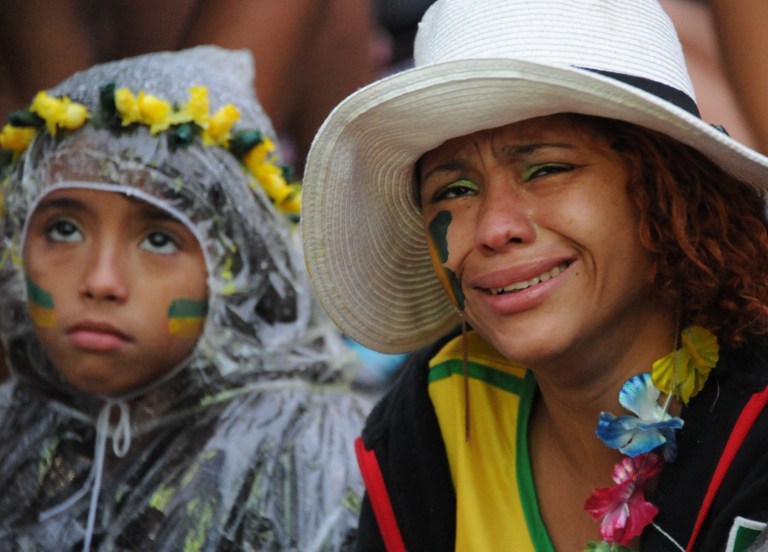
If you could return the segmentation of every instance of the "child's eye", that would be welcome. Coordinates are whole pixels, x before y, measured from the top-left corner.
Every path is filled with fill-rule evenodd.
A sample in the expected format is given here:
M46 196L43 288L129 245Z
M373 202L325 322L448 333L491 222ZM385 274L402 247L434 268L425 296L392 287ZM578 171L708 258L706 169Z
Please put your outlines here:
M171 254L178 251L178 246L175 240L168 233L160 231L155 231L148 234L142 241L140 245L141 248L147 251L160 254Z
M47 227L45 231L46 235L51 241L60 242L77 242L82 240L82 235L76 224L66 219L57 219Z
M558 173L570 171L574 168L575 165L563 163L542 163L538 164L533 164L526 167L523 172L522 179L526 182L532 179Z
M447 199L452 199L462 197L479 192L479 187L473 182L467 179L462 179L451 183L439 189L433 196L432 201L435 202Z

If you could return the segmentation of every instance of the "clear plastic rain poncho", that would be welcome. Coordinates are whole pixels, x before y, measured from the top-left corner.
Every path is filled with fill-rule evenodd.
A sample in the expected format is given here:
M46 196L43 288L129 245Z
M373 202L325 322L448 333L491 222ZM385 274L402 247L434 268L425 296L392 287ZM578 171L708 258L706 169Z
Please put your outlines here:
M300 550L346 550L352 546L362 488L352 448L367 411L367 401L354 395L347 385L358 362L329 321L315 307L291 225L259 188L249 189L242 165L224 147L203 147L198 137L188 148L172 147L166 131L152 135L147 126L133 125L114 131L89 123L72 132L39 133L3 185L5 216L0 313L4 342L14 378L0 389L0 550ZM188 225L201 243L208 269L208 314L196 349L187 361L150 386L122 397L96 397L77 391L61 378L40 349L27 310L21 255L24 225L39 198L61 186L92 187L132 195L165 209ZM207 85L211 112L231 102L241 111L235 127L273 133L254 96L251 54L201 47L177 53L159 53L101 65L77 74L49 92L50 96L66 96L98 112L99 89L109 82L178 102L187 101L191 85Z

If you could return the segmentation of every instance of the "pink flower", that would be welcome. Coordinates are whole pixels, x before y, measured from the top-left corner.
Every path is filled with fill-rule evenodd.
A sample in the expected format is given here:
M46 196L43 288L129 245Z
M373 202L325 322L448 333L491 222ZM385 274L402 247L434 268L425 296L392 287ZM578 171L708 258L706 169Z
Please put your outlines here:
M612 487L595 489L583 508L596 519L601 520L600 531L604 541L626 545L642 533L643 529L651 522L658 512L658 508L645 500L642 488L646 481L661 471L664 462L662 458L652 453L648 453L631 458L626 458L614 466L613 479L618 485Z

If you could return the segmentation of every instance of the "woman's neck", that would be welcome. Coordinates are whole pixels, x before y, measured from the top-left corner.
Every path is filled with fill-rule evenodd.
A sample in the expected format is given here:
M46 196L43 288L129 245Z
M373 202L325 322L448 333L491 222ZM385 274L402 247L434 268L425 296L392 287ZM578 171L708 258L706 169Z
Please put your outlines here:
M602 444L595 432L600 411L607 411L619 415L627 414L618 401L620 388L632 376L650 371L654 362L669 353L674 347L674 323L651 324L621 341L608 342L602 347L588 347L582 354L570 355L546 366L533 367L540 393L532 411L528 437L535 482L540 502L541 515L558 552L582 551L586 540L600 540L597 523L583 510L584 503L595 488L612 486L613 466L622 460L623 454Z
M584 503L594 488L608 487L612 485L611 476L613 465L621 460L621 454L603 445L595 435L595 417L583 416L578 412L569 417L566 410L559 404L554 408L540 396L534 406L528 436L532 470L541 516L553 545L558 552L581 552L587 542L599 540L598 525L584 509Z
M548 415L548 423L553 425L555 432L571 438L574 431L594 434L600 411L611 411L618 415L624 413L618 401L619 393L624 383L633 376L651 371L654 362L668 354L675 349L677 341L675 323L665 316L656 316L640 327L634 327L615 332L608 332L604 339L587 343L573 348L559 357L539 366L529 366L535 376L540 391L542 405Z

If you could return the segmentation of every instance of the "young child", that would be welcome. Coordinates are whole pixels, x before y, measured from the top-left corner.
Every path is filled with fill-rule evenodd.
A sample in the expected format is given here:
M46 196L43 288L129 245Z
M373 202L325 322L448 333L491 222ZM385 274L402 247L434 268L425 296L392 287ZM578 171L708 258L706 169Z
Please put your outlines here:
M352 546L362 487L351 446L366 414L366 402L347 390L355 356L315 308L289 219L295 216L300 193L275 162L271 125L254 97L252 61L248 53L202 47L175 53L158 53L96 66L35 97L28 111L16 113L0 135L3 156L4 259L0 271L0 312L4 342L14 377L0 392L0 550L345 550Z

